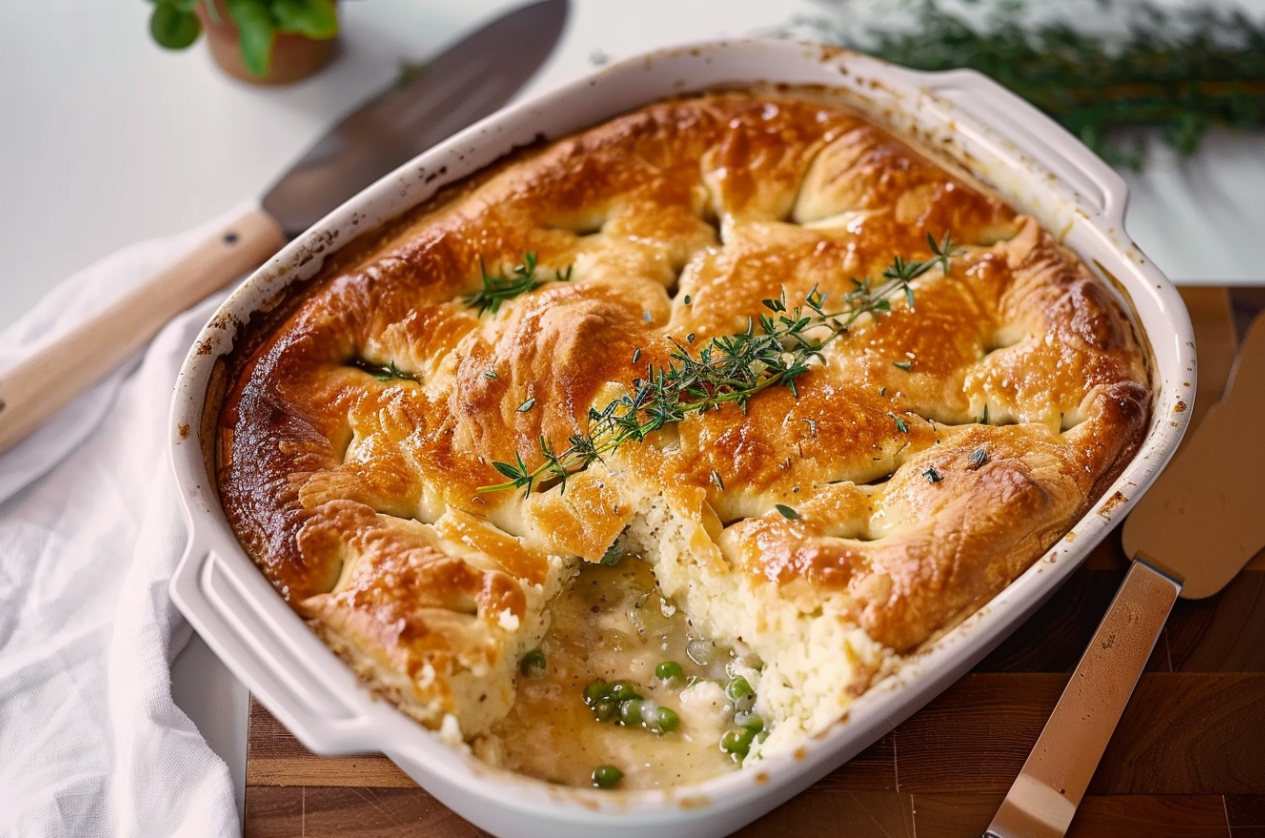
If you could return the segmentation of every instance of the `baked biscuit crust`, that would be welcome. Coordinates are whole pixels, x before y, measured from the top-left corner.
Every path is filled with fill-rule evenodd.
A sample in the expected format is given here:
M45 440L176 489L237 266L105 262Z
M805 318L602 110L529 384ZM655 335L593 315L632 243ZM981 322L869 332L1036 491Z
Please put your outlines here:
M1144 355L1120 307L1072 253L990 191L826 98L775 92L727 92L657 103L566 139L527 150L437 197L378 238L340 256L269 324L241 342L220 416L217 462L221 503L241 543L284 597L375 687L429 727L453 715L467 738L486 731L509 710L517 661L546 631L548 603L582 561L596 562L622 532L639 541L665 591L720 639L749 649L766 665L765 710L799 734L821 729L893 662L981 606L1060 538L1132 456L1149 422L1151 391ZM589 415L670 362L673 351L744 331L771 297L800 302L815 290L841 301L859 278L881 276L895 259L932 259L929 241L949 233L957 247L946 274L937 266L914 281L914 304L893 297L890 313L861 316L795 384L687 417L639 442L629 442L564 482L536 482L530 491L480 491L503 480L493 463L540 462L542 441L555 452L589 430ZM510 275L529 253L545 283L486 312L469 303L487 273ZM812 670L846 657L824 686Z

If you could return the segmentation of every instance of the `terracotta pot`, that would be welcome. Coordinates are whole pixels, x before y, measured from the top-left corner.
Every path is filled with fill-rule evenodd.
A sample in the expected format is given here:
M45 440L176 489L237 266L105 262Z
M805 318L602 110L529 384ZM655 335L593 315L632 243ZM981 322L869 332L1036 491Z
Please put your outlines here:
M238 30L231 20L221 0L206 0L215 4L214 13L208 11L204 3L199 5L196 11L202 23L212 57L221 69L234 78L254 84L273 85L292 83L313 75L325 66L338 50L338 37L322 40L315 40L302 35L287 33L278 34L275 40L270 70L264 77L252 74L245 64L240 51Z

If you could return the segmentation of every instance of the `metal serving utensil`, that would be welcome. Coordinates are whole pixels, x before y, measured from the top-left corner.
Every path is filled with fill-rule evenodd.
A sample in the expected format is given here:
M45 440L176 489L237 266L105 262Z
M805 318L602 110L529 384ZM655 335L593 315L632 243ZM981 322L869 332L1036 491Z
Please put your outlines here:
M1056 838L1065 834L1177 597L1200 600L1218 593L1265 544L1265 519L1260 506L1260 475L1265 472L1265 442L1249 431L1261 429L1265 408L1265 315L1256 318L1240 350L1223 400L1209 409L1206 417L1127 518L1123 530L1124 549L1134 562L1017 778L982 838Z

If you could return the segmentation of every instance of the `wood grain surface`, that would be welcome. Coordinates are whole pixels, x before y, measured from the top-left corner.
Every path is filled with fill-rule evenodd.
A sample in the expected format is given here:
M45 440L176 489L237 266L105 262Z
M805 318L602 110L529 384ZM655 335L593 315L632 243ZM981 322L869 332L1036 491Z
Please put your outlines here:
M1050 601L966 676L878 742L801 795L736 834L745 838L804 835L816 838L969 838L984 830L1025 759L1079 657L1124 576L1127 563L1116 534L1108 538ZM1265 554L1258 554L1220 596L1201 602L1179 600L1068 834L1088 838L1265 838ZM262 706L252 702L248 748L245 834L250 838L341 836L456 838L487 835L444 808L382 756L318 757L305 750ZM1265 307L1265 292L1204 287L1182 289L1196 329L1200 368L1194 422L1222 392L1239 338L1250 319ZM1260 444L1260 429L1246 430L1241 444Z

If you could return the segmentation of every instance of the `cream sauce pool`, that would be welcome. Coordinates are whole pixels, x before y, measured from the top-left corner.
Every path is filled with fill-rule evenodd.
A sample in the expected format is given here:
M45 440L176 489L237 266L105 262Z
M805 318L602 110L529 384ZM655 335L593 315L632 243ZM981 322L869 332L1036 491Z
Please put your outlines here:
M721 736L732 725L733 709L723 693L733 654L697 634L684 613L663 600L659 594L650 564L630 554L611 567L585 564L568 589L551 605L551 625L537 655L528 657L517 678L517 698L507 717L473 746L484 760L541 780L581 787L594 785L593 771L600 766L611 765L624 774L619 789L647 789L687 784L736 769L735 758L720 749ZM629 681L645 701L643 710L664 707L676 712L680 724L669 732L657 733L640 725L600 721L585 699L586 687L598 680L606 682ZM685 677L664 682L655 676L655 668L663 661L676 661Z

